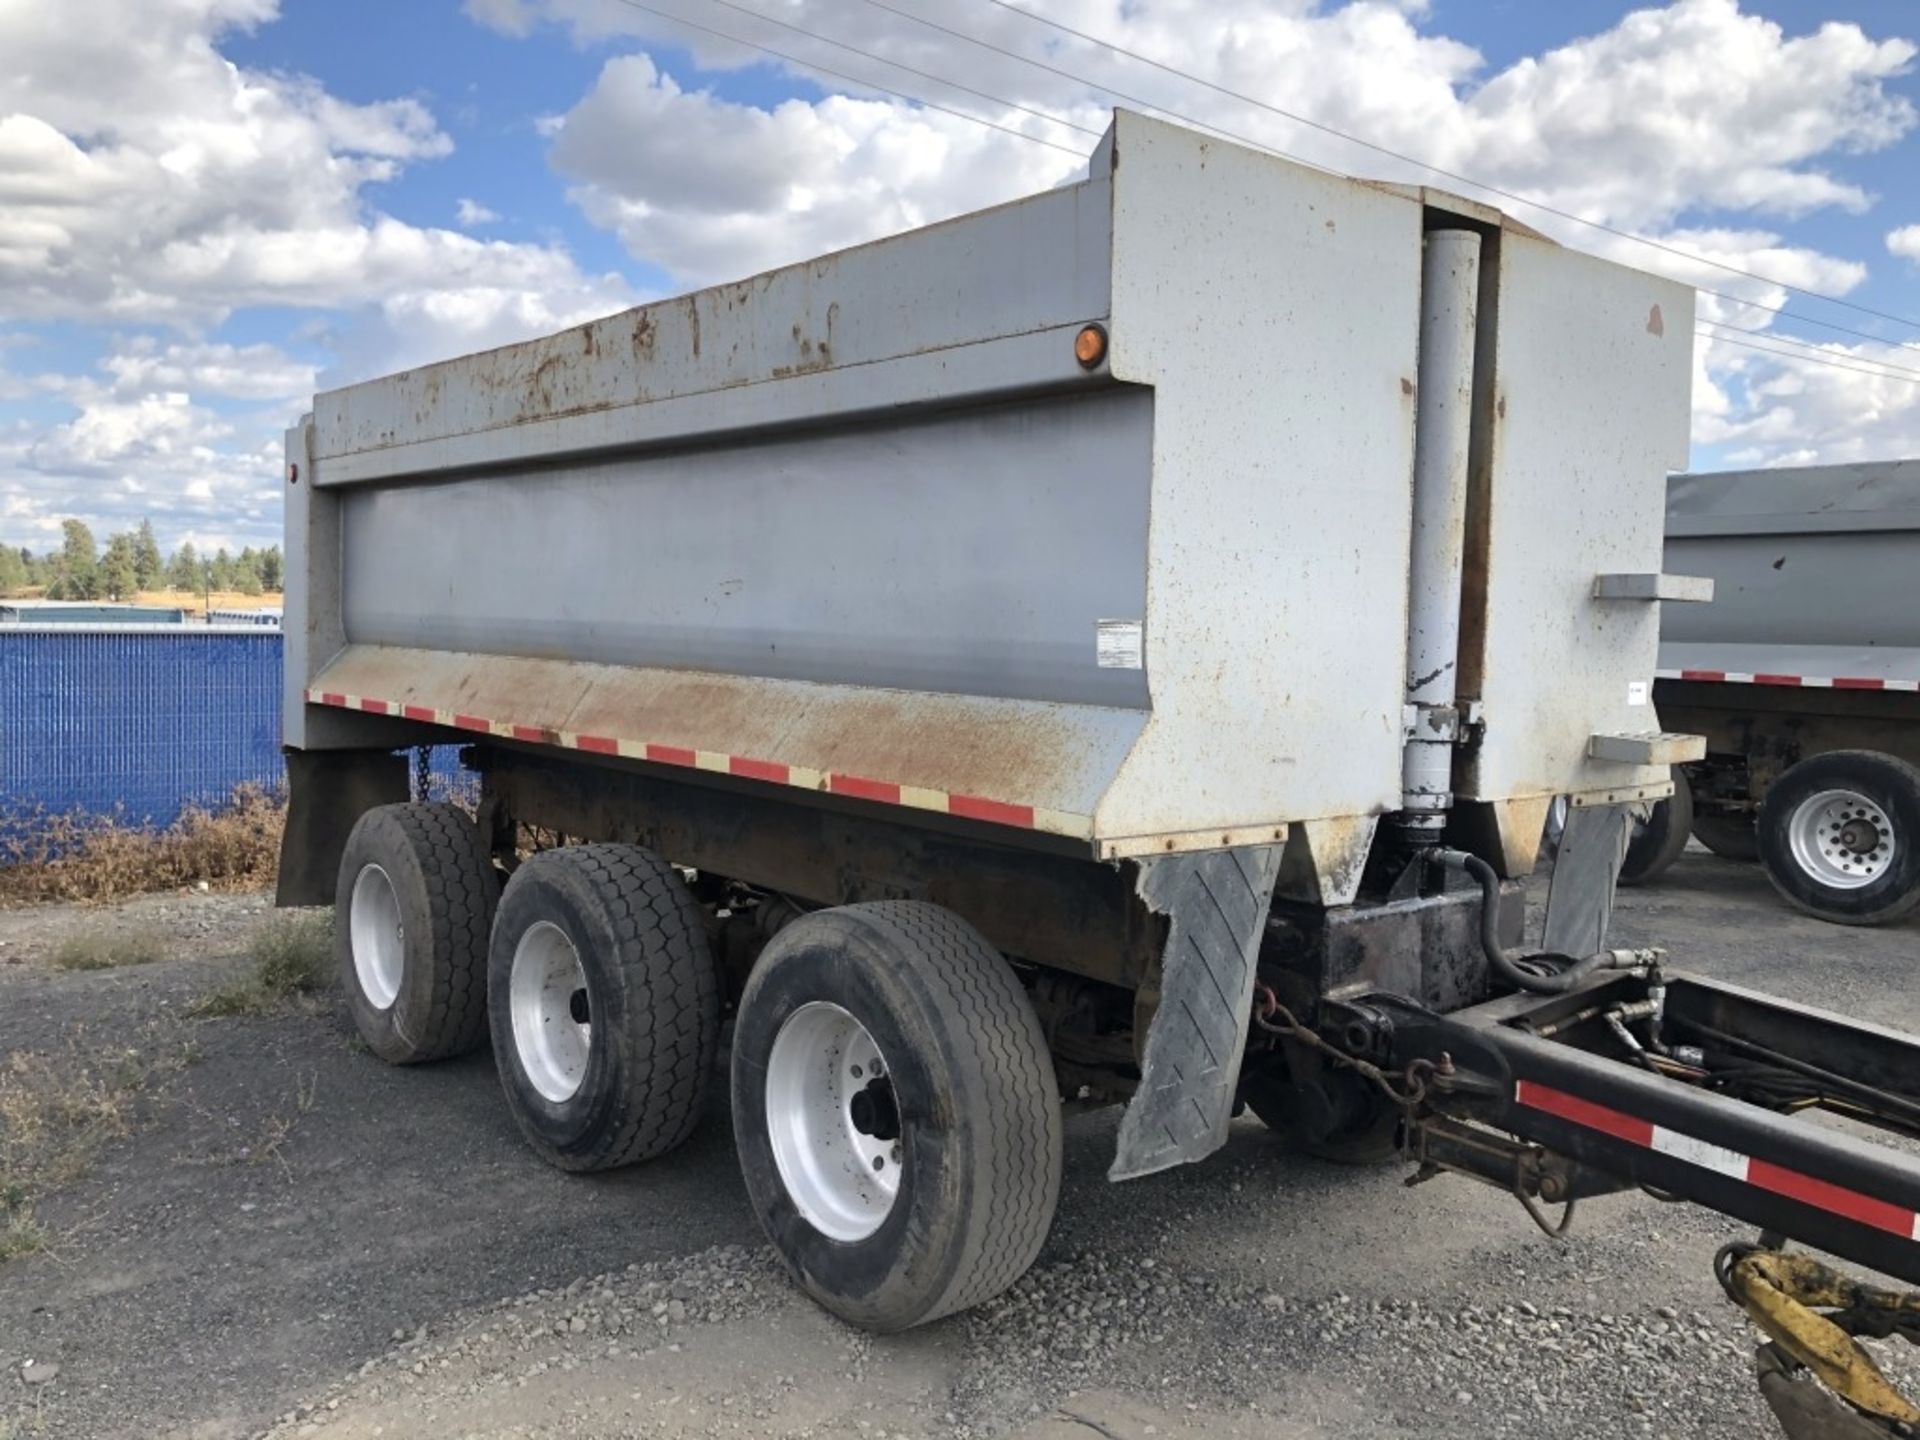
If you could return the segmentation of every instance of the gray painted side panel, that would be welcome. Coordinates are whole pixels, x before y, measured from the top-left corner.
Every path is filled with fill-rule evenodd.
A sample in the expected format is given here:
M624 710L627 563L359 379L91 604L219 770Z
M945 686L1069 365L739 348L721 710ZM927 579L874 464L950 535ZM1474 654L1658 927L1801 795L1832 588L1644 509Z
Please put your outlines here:
M1780 645L1920 646L1920 529L1708 537L1669 537L1665 552L1668 571L1713 578L1716 598L1708 604L1666 607L1661 636L1667 642L1710 641Z
M558 334L320 395L315 402L316 451L320 460L741 387L1104 318L1108 311L1110 182L1103 173L1086 182L727 285L632 310Z
M1920 459L1828 466L1679 474L1668 479L1667 537L1755 534L1795 535L1843 530L1920 530Z
M1146 671L1097 665L1096 621L1143 618L1153 393L1130 387L770 441L487 475L424 486L360 487L339 492L345 521L345 628L351 642L443 651L535 656L926 691L1131 707L1147 705Z

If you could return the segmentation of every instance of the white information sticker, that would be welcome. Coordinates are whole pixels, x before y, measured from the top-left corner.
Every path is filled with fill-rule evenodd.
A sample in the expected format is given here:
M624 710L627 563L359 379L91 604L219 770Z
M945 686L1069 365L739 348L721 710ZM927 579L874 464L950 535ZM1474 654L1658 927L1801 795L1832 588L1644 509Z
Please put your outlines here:
M1627 703L1631 706L1639 706L1647 704L1649 699L1649 684L1645 681L1631 681L1627 689Z
M1096 621L1096 654L1098 668L1143 669L1143 625L1138 621L1103 619Z

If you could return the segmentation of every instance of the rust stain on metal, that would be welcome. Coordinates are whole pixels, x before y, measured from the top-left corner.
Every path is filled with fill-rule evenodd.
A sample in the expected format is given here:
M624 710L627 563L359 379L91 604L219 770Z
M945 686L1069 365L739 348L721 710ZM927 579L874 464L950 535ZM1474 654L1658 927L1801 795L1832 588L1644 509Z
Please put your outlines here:
M1400 380L1400 387L1402 395L1412 397L1415 393L1415 385L1412 379L1403 376Z
M919 692L884 691L692 672L355 645L325 669L315 686L478 717L545 732L596 735L757 758L821 772L870 777L874 780L1084 813L1092 808L1085 792L1096 757L1086 718L1076 708Z
M1660 305L1656 303L1650 307L1646 324L1646 332L1656 337L1664 337L1664 322Z
M656 336L656 324L650 309L643 309L636 312L631 337L631 348L635 359L642 362L652 361Z
M1499 419L1504 420L1506 416L1507 404L1505 396L1503 395L1499 397L1496 406L1496 412Z
M688 296L686 300L691 352L692 357L697 360L701 353L701 328L699 298L698 294Z

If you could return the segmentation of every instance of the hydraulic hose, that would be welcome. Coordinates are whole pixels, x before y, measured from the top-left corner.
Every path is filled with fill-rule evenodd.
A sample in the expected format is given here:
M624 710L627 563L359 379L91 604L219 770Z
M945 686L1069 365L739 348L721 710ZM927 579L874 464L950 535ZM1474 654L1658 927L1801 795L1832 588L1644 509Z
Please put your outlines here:
M1583 959L1544 950L1513 955L1505 949L1499 934L1501 899L1498 876L1489 863L1466 851L1436 847L1426 852L1431 859L1462 871L1479 884L1483 898L1480 920L1481 946L1494 973L1513 987L1538 994L1553 995L1569 992L1594 971L1613 962L1613 952L1602 951Z

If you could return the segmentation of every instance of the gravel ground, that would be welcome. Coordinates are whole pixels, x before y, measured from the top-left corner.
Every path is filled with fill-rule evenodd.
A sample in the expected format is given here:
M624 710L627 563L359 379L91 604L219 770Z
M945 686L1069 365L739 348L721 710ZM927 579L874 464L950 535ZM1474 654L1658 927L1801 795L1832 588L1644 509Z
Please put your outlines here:
M168 1080L139 1127L42 1211L58 1238L53 1253L0 1267L0 1432L52 1436L563 1436L1072 1437L1679 1436L1749 1440L1772 1432L1750 1380L1751 1335L1714 1286L1707 1262L1736 1227L1707 1213L1634 1195L1589 1202L1566 1243L1544 1240L1510 1200L1456 1177L1408 1190L1399 1169L1348 1171L1286 1154L1251 1120L1211 1162L1117 1188L1103 1182L1116 1113L1073 1114L1062 1213L1036 1270L993 1305L898 1338L852 1332L796 1297L759 1239L740 1193L720 1102L690 1146L662 1163L589 1179L547 1171L516 1140L485 1057L403 1072L373 1062L332 1014L199 1022L196 1062ZM1667 944L1687 967L1920 1031L1920 925L1868 932L1818 925L1781 908L1756 870L1690 852L1659 886L1625 895L1617 936ZM101 916L62 908L0 916L0 1050L49 1049L79 1025L95 1036L129 1035L228 977L259 898L195 896L128 906L119 921L167 929L181 958L133 971L63 975L44 966L52 934ZM1893 1355L1905 1382L1920 1388L1920 1357Z

